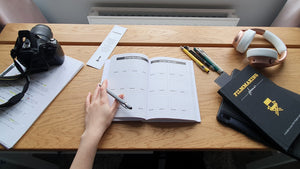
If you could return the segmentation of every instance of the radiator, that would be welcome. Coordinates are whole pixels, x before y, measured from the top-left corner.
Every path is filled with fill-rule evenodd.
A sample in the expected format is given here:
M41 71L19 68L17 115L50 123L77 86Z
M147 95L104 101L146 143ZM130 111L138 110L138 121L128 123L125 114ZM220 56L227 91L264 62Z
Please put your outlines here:
M201 9L179 8L138 8L116 7L91 7L90 11L88 16L87 16L89 24L117 24L132 25L130 24L139 25L184 25L207 26L237 26L239 19L236 15L234 9Z

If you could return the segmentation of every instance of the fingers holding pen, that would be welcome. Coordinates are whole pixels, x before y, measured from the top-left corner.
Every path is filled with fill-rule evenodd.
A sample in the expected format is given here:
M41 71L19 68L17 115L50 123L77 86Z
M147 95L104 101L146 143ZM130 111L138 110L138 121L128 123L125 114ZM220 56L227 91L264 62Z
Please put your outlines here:
M103 104L108 104L109 102L108 94L117 100L121 106L122 105L124 108L131 109L133 108L125 102L122 98L119 98L121 97L114 94L114 93L107 89L108 82L106 81L108 80L104 80L102 84L98 84L97 88L94 93L94 97L93 95L92 99L97 99L101 102L98 102L102 105ZM124 97L123 95L120 96Z
M91 98L92 96L90 92L89 92L86 98L85 107L87 112L87 108L91 103Z
M90 91L88 94L86 98L86 100L85 105L86 109L93 103L98 102L100 101L101 95L100 97L101 93L100 95L101 91L101 87L99 85L99 83L93 93L93 95ZM98 100L99 100L99 101L95 101Z
M116 99L115 99L111 107L111 111L113 112L114 116L117 111L120 104ZM118 96L122 99L124 99L124 95L122 94Z
M108 103L109 101L107 93L107 84L108 84L107 80L104 80L100 88L100 98L103 103Z
M92 101L98 99L96 98L100 98L100 87L101 86L97 85L96 89L95 89L93 94L92 97Z

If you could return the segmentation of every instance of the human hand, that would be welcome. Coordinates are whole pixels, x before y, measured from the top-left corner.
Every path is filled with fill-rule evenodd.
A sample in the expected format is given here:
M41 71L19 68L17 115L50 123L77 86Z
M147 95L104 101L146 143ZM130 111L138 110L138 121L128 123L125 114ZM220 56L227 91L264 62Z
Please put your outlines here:
M110 125L114 117L119 105L119 103L115 100L111 107L109 104L109 101L107 91L106 93L107 84L107 80L104 80L100 88L99 84L92 95L89 91L89 93L86 99L85 109L86 113L85 120L85 130L83 135L87 135L95 137L98 139L100 139L105 131ZM123 98L123 95L118 96L122 98Z

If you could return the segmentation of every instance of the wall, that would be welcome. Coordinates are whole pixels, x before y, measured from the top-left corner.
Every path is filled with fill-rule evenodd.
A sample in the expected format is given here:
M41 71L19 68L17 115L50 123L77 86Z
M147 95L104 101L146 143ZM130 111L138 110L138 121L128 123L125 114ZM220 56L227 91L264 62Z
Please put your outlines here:
M110 6L114 3L120 6L127 6L131 7L134 6L171 7L188 7L192 8L196 7L209 8L232 8L236 9L237 14L240 18L239 26L269 26L275 18L280 11L284 4L285 4L286 0L183 0L185 1L179 0L33 0L47 18L49 22L58 23L77 23L84 24L88 23L87 16L89 12L89 8L93 6Z

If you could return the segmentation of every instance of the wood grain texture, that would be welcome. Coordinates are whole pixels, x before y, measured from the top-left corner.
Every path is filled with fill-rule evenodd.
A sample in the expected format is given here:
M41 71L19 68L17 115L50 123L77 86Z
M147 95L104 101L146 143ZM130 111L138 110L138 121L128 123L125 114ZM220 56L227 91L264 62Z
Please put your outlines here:
M110 150L185 150L193 149L198 150L263 150L267 148L259 143L253 141L241 134L217 122L216 117L221 100L221 98L217 93L219 87L213 82L219 75L213 71L208 74L203 72L194 64L195 77L202 123L154 123L132 122L114 122L105 134L99 145L99 149ZM84 105L85 99L89 91L93 91L101 78L102 70L98 70L85 66L75 77L62 91L48 107L28 131L12 149L19 150L74 150L78 148L80 137L84 129ZM284 64L273 68L262 70L263 73L277 84L300 94L300 88L298 87L300 83L299 72L300 56L300 49L294 48L288 50L288 57ZM238 53L232 48L208 47L203 47L207 54L227 72L230 73L235 68L241 69L248 64L244 56ZM112 54L129 53L143 53L150 57L165 56L186 59L190 59L177 47L125 46L117 46ZM98 46L80 46L62 45L66 55L73 57L86 63L95 51ZM6 45L2 44L0 47L0 54L1 58L0 67L0 71L3 71L8 65L12 63L9 52L13 45Z
M232 41L238 32L243 29L248 29L252 27L223 27L201 26L174 26L152 25L120 25L129 28L118 45L121 46L172 46L185 45L206 47L232 47ZM99 25L77 24L47 24L53 30L54 38L64 45L94 45L98 46L112 29L113 25ZM300 47L300 28L260 27L263 29L267 29L275 34L289 47ZM12 23L6 25L0 36L0 44L14 44L16 40L18 30L30 30L35 24ZM269 47L271 46L265 39L258 35L251 44L251 47Z

